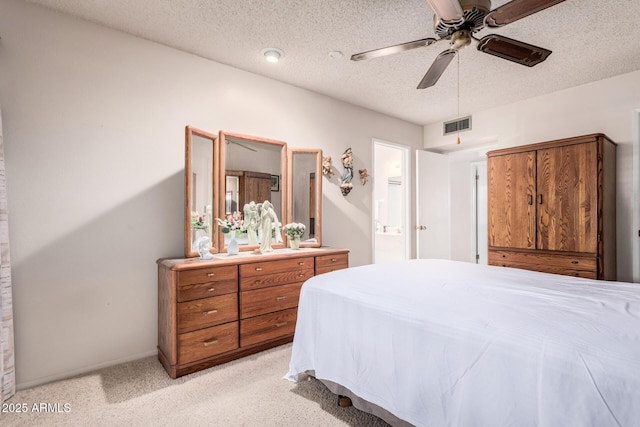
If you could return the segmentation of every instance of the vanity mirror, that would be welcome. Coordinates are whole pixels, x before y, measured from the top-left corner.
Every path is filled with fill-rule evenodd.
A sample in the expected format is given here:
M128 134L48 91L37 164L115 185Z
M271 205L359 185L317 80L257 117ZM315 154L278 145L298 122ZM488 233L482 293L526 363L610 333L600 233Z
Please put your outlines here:
M184 213L185 217L184 226L184 252L186 258L199 256L197 243L200 237L207 236L209 240L209 252L214 253L218 252L216 242L218 232L215 220L217 213L217 182L216 177L219 151L217 136L190 126L185 126L185 198Z
M289 179L288 192L288 212L287 221L305 224L305 233L301 238L300 247L321 247L322 209L322 150L316 149L288 148L288 175Z
M225 195L218 202L222 218L237 212L244 216L244 205L253 201L257 204L269 200L273 206L279 222L284 225L284 215L286 211L286 182L287 146L286 142L257 137L220 131L218 140L220 145L220 169L219 173L220 193ZM249 242L248 233L244 234L236 239L240 250L253 250L259 246ZM226 251L229 236L219 233L218 242L221 251ZM272 248L284 248L286 240L280 231L280 238L273 240ZM278 239L281 243L276 243Z

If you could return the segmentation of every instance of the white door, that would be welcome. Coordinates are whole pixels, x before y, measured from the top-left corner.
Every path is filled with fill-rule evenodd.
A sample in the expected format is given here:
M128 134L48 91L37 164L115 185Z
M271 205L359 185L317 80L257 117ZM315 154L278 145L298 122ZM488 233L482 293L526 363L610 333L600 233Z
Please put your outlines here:
M416 155L416 189L417 199L416 204L417 208L416 223L417 258L429 258L450 259L450 213L449 190L449 157L445 155L425 151L417 150Z

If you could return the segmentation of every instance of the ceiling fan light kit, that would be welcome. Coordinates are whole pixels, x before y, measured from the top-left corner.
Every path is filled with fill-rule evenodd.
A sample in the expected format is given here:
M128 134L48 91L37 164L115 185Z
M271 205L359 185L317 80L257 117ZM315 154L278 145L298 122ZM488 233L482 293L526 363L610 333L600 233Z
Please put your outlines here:
M523 65L531 67L543 62L552 52L543 48L496 34L489 34L480 39L475 38L474 34L485 28L501 27L560 3L565 0L513 0L493 10L490 0L426 0L434 13L434 32L437 38L428 38L372 50L352 55L350 59L356 61L379 57L429 45L446 39L451 46L438 55L419 84L417 88L422 89L435 85L459 50L467 46L474 40L478 41L477 50Z

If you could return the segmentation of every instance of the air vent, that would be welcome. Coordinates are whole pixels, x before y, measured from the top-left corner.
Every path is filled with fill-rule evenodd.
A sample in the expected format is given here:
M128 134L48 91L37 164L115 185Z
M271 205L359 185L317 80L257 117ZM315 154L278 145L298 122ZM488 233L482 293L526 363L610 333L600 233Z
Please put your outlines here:
M443 124L443 135L445 136L450 134L464 131L471 130L471 115L466 117L462 118L451 121L445 122Z

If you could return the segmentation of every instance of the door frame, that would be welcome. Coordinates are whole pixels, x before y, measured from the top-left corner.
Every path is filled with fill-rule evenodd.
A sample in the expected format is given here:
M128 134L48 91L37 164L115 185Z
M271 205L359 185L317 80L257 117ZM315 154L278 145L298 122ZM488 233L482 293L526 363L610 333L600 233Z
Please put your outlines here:
M472 191L472 211L471 215L472 219L472 230L473 236L472 240L473 244L472 247L471 262L478 264L480 253L484 254L485 258L480 260L482 264L487 264L488 251L487 238L488 231L487 227L488 207L488 189L486 172L487 170L487 161L483 160L470 163L470 168ZM480 178L478 173L479 169L484 169L484 191L480 191L479 184ZM483 251L479 245L479 236L482 231L484 232L484 242L485 246ZM484 215L484 223L479 222L480 215L479 208L482 204L485 210ZM480 227L485 228L481 231Z
M640 284L640 109L637 109L632 112L632 141L633 145L632 184L633 189L632 192L633 215L632 222L633 226L632 233L633 238L632 251L632 281Z

